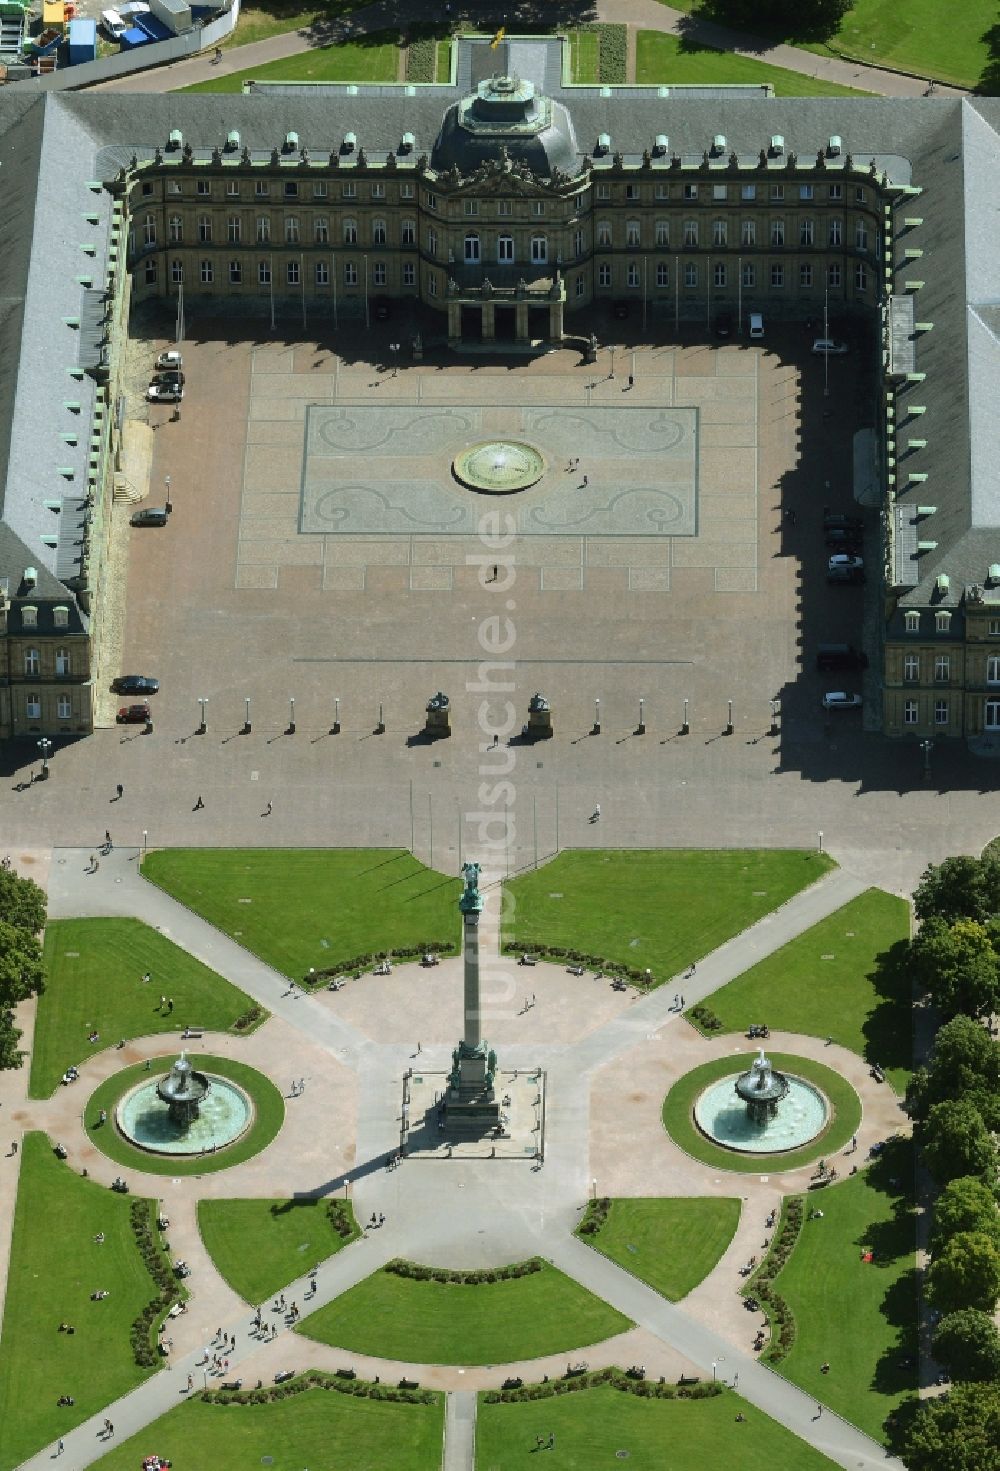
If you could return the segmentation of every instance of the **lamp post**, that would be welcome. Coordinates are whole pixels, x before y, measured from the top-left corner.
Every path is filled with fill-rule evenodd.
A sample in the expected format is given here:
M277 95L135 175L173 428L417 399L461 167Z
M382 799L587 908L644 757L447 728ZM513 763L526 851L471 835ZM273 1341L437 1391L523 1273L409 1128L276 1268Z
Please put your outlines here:
M341 730L340 713L340 698L336 696L335 703L334 720L331 733L335 734L339 734Z
M822 830L820 830L817 835L818 839L818 852L823 853L824 849L824 834Z
M385 733L385 725L383 715L383 705L381 701L379 704L378 719L377 725L374 734L381 735Z
M146 855L148 843L148 830L143 829L142 832L142 858L144 859Z
M770 702L771 712L771 734L773 735L777 733L778 703L777 699L772 698Z
M250 734L252 729L251 722L251 701L250 697L245 697L245 719L243 729L243 734Z
M41 754L42 762L42 766L40 776L40 780L46 780L49 774L48 767L48 755L52 748L52 741L48 738L43 736L37 743L38 748Z
M683 716L681 732L684 736L690 734L689 713L689 701L686 697L683 701Z
M611 345L610 350L611 360L610 364L609 381L614 381L615 379L614 363L615 355L615 345Z
M931 781L931 753L933 749L933 741L928 738L920 742L920 748L923 754L924 761L923 770L923 777L924 781Z
M289 697L289 716L288 733L294 734L296 729L295 718L295 701L294 697Z
M200 717L197 734L205 734L207 729L206 710L208 701L208 697L199 697L198 701L200 709Z
M168 514L172 513L171 486L171 477L168 473L164 478L165 488L165 509Z
M644 719L644 697L639 697L639 718L636 734L641 735L645 734L646 729Z
M394 342L390 344L390 352L393 356L393 360L392 377L395 378L398 373L398 355L400 351L400 343Z
M731 699L727 702L728 708L726 734L731 736L734 732L733 713L733 702Z
M593 733L597 735L601 733L600 699L596 697L595 702L595 713L593 729Z

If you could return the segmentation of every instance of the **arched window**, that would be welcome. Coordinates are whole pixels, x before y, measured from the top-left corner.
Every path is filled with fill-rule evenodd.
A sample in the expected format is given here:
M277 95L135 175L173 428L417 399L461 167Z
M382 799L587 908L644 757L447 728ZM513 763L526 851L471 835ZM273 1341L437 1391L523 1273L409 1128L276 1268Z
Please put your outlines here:
M30 676L37 676L40 672L40 658L39 649L32 647L24 649L24 674Z
M172 215L169 220L169 238L172 243L181 243L183 239L183 221L181 215Z
M352 245L357 244L357 222L353 219L348 218L343 221L343 239L345 244Z
M531 258L533 263L545 263L547 260L547 238L543 235L534 235L531 240Z
M206 243L210 243L212 239L212 223L211 216L202 213L198 218L198 238L200 242Z
M151 246L156 244L156 233L157 233L155 216L151 214L147 214L144 218L143 227L143 237L145 246Z
M373 245L378 246L385 246L387 239L387 234L386 223L384 219L375 219L372 224L372 237Z
M499 263L511 263L515 260L513 236L508 235L499 235L497 245L497 259Z
M474 232L470 232L465 235L464 244L464 258L466 263L474 264L478 264L480 260L480 239L478 234Z
M67 648L61 647L56 649L55 658L55 671L57 675L62 676L69 675L71 671L70 658L70 654Z

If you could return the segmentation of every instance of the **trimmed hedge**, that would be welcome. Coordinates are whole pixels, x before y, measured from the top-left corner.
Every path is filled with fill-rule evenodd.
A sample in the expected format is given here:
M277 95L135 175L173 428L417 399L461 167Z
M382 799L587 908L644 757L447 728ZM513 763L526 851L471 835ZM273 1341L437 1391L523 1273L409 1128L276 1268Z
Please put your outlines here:
M540 1258L534 1257L527 1260L498 1267L470 1270L457 1270L431 1267L403 1259L393 1259L384 1265L383 1270L405 1278L456 1285L479 1285L521 1278L542 1270L543 1264Z
M458 953L458 948L454 940L429 940L418 944L399 948L390 952L382 951L348 958L329 966L314 970L302 977L301 984L306 987L318 985L323 982L349 972L357 978L365 971L386 960L396 962L419 957L426 953L449 956Z
M326 1211L330 1225L336 1233L346 1240L350 1240L361 1235L354 1215L353 1206L350 1202L339 1199L328 1199L326 1207Z
M149 1199L137 1198L130 1203L130 1221L138 1250L159 1292L146 1306L133 1322L130 1334L130 1341L135 1362L140 1368L155 1368L161 1361L156 1342L157 1331L169 1308L178 1300L185 1300L188 1294L175 1277L170 1265L166 1245L154 1236L153 1219L154 1203Z
M618 23L598 23L593 28L598 32L599 62L599 81L604 84L615 85L624 85L627 81L627 58L628 52L627 25Z
M743 1295L757 1297L765 1307L772 1340L762 1356L767 1363L776 1364L784 1358L794 1344L796 1333L795 1319L785 1299L774 1290L773 1280L787 1262L797 1242L804 1219L804 1196L787 1196L782 1204L779 1220L768 1252L760 1266L743 1289Z
M406 77L408 81L416 83L432 83L436 80L437 40L432 37L418 37L409 42L406 54Z
M583 1236L596 1235L606 1223L610 1211L611 1199L607 1197L603 1197L588 1201L584 1214L577 1228L577 1234Z
M198 1398L207 1403L226 1405L264 1404L279 1401L311 1389L324 1389L360 1398L416 1404L433 1404L440 1398L437 1393L415 1387L397 1387L347 1376L343 1373L334 1375L318 1370L311 1370L282 1384L265 1387L258 1381L258 1388L251 1390L211 1390L199 1392Z
M705 1033L717 1032L723 1030L723 1022L706 1005L700 1004L691 1008L686 1014L697 1026L701 1030Z
M263 1007L255 1004L233 1022L231 1029L236 1032L246 1032L255 1028L269 1018L269 1014Z
M609 1384L616 1389L642 1398L659 1399L687 1399L696 1400L714 1397L724 1392L724 1384L683 1378L676 1385L668 1384L662 1379L655 1381L633 1377L614 1367L610 1366L590 1373L565 1376L560 1379L521 1387L486 1391L483 1397L486 1403L513 1403L538 1400L581 1391L603 1384Z

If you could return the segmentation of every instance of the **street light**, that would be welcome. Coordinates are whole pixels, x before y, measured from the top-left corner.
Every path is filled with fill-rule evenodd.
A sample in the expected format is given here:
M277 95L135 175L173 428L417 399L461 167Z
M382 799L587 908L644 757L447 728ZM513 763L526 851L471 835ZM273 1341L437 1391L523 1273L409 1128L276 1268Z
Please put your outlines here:
M639 717L637 729L637 734L641 735L645 734L644 709L644 697L639 697Z
M148 830L143 829L142 832L142 857L145 858L148 840Z
M593 734L601 734L600 698L595 698L595 715L593 729Z
M289 697L289 705L290 709L288 731L291 734L295 733L296 726L295 723L295 701L294 697Z
M395 378L398 373L398 356L401 344L397 341L390 344L390 353L393 354L393 362L392 377Z
M165 509L168 514L172 513L171 488L171 477L169 474L164 476L165 488Z
M207 731L206 713L206 709L208 701L208 697L199 697L198 701L200 709L200 721L198 729L198 734L203 734Z
M251 702L250 697L245 697L245 720L243 729L243 733L247 734L251 733Z
M930 763L933 746L933 740L928 738L920 742L920 748L923 754L924 759L923 776L924 781L930 781L931 777L931 767Z
M332 729L332 734L339 734L341 729L340 716L340 698L335 696L335 706L334 721Z
M44 780L48 778L48 755L52 748L52 741L48 738L44 736L36 742L42 758L42 766L39 780Z

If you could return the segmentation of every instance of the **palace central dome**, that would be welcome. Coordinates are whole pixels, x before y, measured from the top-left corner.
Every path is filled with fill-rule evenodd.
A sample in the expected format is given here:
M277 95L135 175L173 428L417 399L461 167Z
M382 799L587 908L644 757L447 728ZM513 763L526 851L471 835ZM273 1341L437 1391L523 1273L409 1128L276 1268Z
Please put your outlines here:
M536 91L532 81L498 74L480 82L475 93L448 108L432 152L432 166L440 172L455 168L464 176L504 156L512 163L528 168L537 178L551 178L554 171L575 175L581 164L571 119L565 106Z

